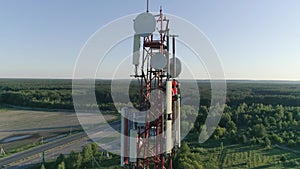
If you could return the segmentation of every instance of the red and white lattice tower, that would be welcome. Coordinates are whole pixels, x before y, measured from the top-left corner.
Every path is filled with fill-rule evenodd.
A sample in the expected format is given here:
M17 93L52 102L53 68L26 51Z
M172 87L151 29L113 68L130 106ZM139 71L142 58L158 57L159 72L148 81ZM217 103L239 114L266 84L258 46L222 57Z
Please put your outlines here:
M180 147L180 96L177 79L175 80L176 75L175 42L175 36L170 36L169 20L163 13L161 8L160 13L156 15L152 15L148 11L139 15L134 22L135 32L133 50L133 63L135 66L135 73L134 77L139 81L139 111L141 112L136 114L125 108L122 111L122 128L121 149L121 166L125 165L134 168L139 168L172 169L172 159L178 147ZM137 119L141 116L144 122L138 122L130 119ZM172 48L173 59L170 59L170 46ZM170 38L172 38L172 44L170 44Z

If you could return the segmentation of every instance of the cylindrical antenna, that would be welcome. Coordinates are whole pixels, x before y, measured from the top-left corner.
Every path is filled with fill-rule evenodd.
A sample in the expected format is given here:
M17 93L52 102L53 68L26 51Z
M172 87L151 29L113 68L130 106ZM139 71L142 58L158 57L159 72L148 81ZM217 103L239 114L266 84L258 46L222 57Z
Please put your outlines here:
M172 47L173 51L172 49L173 59L173 78L175 78L176 74L176 52L175 54L176 50L175 47L176 49L176 37L178 37L178 35L171 35L172 39L172 45L173 49Z

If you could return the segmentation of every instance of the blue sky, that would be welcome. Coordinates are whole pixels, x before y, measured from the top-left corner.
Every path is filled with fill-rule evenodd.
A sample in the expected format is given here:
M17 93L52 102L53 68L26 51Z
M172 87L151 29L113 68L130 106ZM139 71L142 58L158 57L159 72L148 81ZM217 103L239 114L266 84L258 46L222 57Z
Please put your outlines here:
M150 11L158 11L161 4L165 12L184 18L198 27L211 40L218 52L227 79L284 80L300 80L300 0L263 0L247 0L243 1L237 0L215 0L211 1L193 0L184 1L180 0L151 0L150 5ZM82 47L90 36L101 27L111 21L123 16L145 11L145 0L91 0L87 1L71 0L53 0L49 1L27 0L1 0L0 5L0 77L41 78L72 78L73 70L76 59Z

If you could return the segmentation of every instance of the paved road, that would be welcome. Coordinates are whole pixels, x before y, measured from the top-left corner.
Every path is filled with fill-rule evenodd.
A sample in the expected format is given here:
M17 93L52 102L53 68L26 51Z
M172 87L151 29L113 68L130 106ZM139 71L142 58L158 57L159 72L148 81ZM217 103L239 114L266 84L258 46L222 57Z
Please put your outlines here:
M92 142L89 138L85 137L83 138L75 141L73 142L62 146L64 147L57 147L53 149L47 150L45 153L45 157L47 162L48 161L54 160L61 154L68 154L72 151L78 152L82 151L83 147L87 144ZM40 164L42 160L42 153L39 153L39 154L32 156L32 157L25 160L23 160L17 163L11 164L12 165L7 168L9 169L26 169L30 168L30 166L38 164Z
M40 160L40 158L39 154L40 154L45 151L49 151L56 148L69 143L74 142L79 140L79 145L81 149L82 144L86 144L88 141L87 137L85 132L81 132L65 138L48 143L19 153L10 156L2 159L0 159L0 166L5 166L10 164L14 162L17 162L21 160L28 161L26 162L31 161ZM97 133L103 130L105 130L104 125L102 128L101 126L94 129L89 130L89 133ZM118 121L116 122L112 122L111 125L114 128L118 129L120 126L120 122ZM71 150L72 147L78 146L78 144L71 144L71 146L65 146L68 147L67 150ZM62 151L67 149L65 148L58 151L56 149L55 154L56 154L65 153ZM37 157L27 160L25 159L32 156L36 156ZM18 163L19 167L21 163ZM108 135L103 135L104 137Z

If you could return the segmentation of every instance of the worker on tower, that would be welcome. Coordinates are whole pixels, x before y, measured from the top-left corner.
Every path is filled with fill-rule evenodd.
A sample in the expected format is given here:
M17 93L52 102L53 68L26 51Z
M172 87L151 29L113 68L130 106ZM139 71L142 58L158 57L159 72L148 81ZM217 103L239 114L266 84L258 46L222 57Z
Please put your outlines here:
M174 79L173 78L172 85L172 93L173 99L171 100L175 101L178 100L179 95L178 94L178 87L179 89L178 81Z

